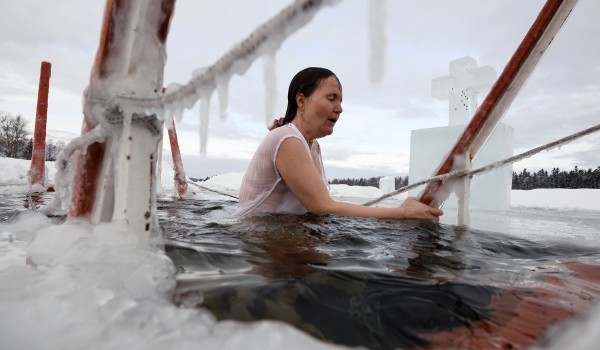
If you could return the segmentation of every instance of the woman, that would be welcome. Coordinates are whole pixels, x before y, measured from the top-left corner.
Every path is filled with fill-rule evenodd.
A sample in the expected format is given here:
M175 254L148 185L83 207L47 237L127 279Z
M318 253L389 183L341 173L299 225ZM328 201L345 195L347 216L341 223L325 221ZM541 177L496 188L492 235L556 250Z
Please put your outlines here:
M322 162L320 148L316 139L332 134L334 127L342 112L342 87L334 73L327 69L315 67L311 67L298 72L291 81L288 92L288 104L285 118L276 121L259 147L249 165L241 184L238 215L244 215L261 212L302 214L309 212L319 215L330 214L348 216L398 219L410 218L425 219L436 219L444 213L439 209L430 207L419 202L413 198L408 198L399 207L387 208L365 206L333 200L330 196Z

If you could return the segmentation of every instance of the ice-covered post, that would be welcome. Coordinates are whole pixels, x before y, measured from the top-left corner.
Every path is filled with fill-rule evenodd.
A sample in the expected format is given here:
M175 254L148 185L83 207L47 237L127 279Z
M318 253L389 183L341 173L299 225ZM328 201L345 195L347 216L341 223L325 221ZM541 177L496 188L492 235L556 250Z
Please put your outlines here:
M466 56L449 62L449 75L432 80L431 93L434 98L449 100L449 125L454 125L467 124L477 108L477 95L482 92L489 89L495 81L497 75L495 70L489 66L477 67L477 62L473 57Z
M184 198L187 191L187 183L179 147L175 125L174 120L172 124L168 129L168 133L169 137L173 163L174 171L174 179L177 192L180 198Z
M48 104L49 86L49 82L51 74L51 63L43 61L41 65L38 93L36 115L34 131L33 146L30 170L29 171L29 178L32 192L40 193L46 191L46 175L45 170L46 148L46 128Z
M100 43L84 102L84 123L81 141L90 135L98 135L99 142L92 143L80 157L73 187L72 204L69 217L86 217L94 224L111 221L121 224L142 240L150 239L159 226L156 215L156 170L158 147L162 134L163 123L158 117L159 110L148 111L127 100L128 96L153 98L157 97L163 84L163 72L166 59L165 45L175 0L145 0L115 1L107 0L105 10ZM127 97L116 102L115 96Z

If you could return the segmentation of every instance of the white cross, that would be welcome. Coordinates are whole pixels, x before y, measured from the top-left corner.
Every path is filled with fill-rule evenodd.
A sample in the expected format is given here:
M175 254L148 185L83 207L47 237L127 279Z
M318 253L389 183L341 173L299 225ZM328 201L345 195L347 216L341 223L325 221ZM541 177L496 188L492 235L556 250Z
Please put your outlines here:
M466 56L449 62L449 75L432 80L432 85L431 92L433 97L439 99L449 99L449 125L454 125L467 124L477 109L477 95L489 89L496 80L497 74L491 66L477 67L477 62L473 57Z

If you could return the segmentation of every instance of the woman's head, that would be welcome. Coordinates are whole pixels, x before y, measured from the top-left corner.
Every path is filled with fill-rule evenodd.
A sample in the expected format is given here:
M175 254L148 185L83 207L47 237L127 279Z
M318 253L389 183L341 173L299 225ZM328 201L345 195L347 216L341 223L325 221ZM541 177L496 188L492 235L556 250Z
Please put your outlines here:
M296 115L298 110L297 97L300 94L307 98L317 89L322 81L330 77L334 77L339 84L339 80L333 72L327 69L318 67L309 67L298 72L293 78L290 83L287 98L288 102L285 116L283 120L283 124L290 123Z

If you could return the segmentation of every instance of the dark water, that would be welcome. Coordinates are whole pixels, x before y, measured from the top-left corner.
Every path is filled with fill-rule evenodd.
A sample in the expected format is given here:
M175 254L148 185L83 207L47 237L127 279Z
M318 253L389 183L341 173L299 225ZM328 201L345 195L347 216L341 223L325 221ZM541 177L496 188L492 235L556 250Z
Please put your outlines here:
M166 201L159 202L160 221L167 238L166 250L179 269L177 302L207 308L219 318L246 321L272 319L284 321L326 342L377 349L414 348L438 349L524 348L537 342L553 325L576 316L588 308L600 294L599 250L595 246L566 241L530 241L510 235L430 222L381 220L337 217L269 215L238 220L219 218L219 214L236 204L225 201Z
M302 216L268 215L240 220L225 217L236 204L229 201L175 200L159 200L159 221L166 239L165 250L178 268L176 303L209 309L219 320L282 320L325 342L376 349L518 349L549 340L543 338L551 327L581 314L592 306L600 295L600 255L598 244L577 239L555 239L557 230L576 238L578 224L590 233L596 226L599 213L567 213L563 219L551 211L511 213L511 229L536 230L535 239L523 239L526 235L478 230L429 222L362 219L327 216ZM10 221L30 203L19 195L3 195L0 201L0 222ZM41 205L47 198L42 198L33 204ZM544 230L548 231L548 240L542 239ZM62 218L53 218L59 224Z

